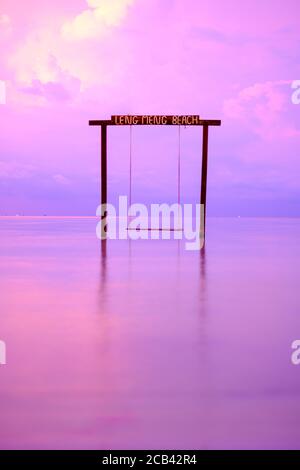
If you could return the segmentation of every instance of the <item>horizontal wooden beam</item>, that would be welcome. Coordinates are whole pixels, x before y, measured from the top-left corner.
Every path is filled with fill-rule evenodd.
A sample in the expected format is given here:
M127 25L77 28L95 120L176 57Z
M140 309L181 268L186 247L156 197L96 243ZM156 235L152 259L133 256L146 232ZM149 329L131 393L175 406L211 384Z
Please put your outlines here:
M153 122L149 123L145 120L144 121L140 120L139 120L135 123L117 124L115 120L111 119L109 120L89 120L89 125L92 126L102 126L131 125L163 125L161 126L167 125L171 125L194 126L221 126L221 120L207 120L199 119L196 123L196 121L190 124L182 124L174 123L172 119L174 117L172 116L164 116L167 118L166 123L160 123L158 124Z
M98 126L109 125L113 125L111 121L112 120L89 120L89 126Z

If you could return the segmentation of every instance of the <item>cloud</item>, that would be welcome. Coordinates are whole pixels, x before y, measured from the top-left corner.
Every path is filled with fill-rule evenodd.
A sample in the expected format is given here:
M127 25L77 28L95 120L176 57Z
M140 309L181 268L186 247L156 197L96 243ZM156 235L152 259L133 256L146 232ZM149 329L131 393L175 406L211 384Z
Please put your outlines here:
M70 185L70 179L61 174L57 174L53 176L54 181L60 185L66 186Z
M11 24L10 17L8 15L4 14L0 14L0 26L2 27L6 27L10 25Z
M36 104L41 102L62 101L67 101L75 97L80 93L81 83L80 79L74 76L60 65L58 59L54 54L58 50L54 44L53 51L50 47L50 41L44 35L40 34L29 38L25 44L12 56L10 61L15 69L16 75L16 81L20 91L35 98Z
M3 36L7 36L11 33L12 29L11 21L10 17L6 14L0 14L0 37Z
M83 102L87 95L93 100L98 99L107 100L107 87L115 87L120 83L125 83L123 76L127 68L130 57L130 38L119 29L114 29L114 34L108 34L103 37L99 35L121 24L126 14L128 7L133 4L135 0L88 0L87 5L88 9L73 18L69 16L64 24L60 16L55 18L47 29L41 25L35 29L31 29L10 53L7 60L9 68L13 72L11 102L31 106L43 106L53 101L58 102ZM73 40L83 38L89 38L97 36L94 42L83 41L74 48ZM122 54L118 53L122 48Z
M254 103L256 106L260 98L264 100L266 110L272 113L272 117L276 113L280 112L282 109L286 100L279 88L283 85L290 85L292 81L269 81L264 83L257 83L249 87L242 89L238 94L236 98L226 100L224 103L224 111L227 116L233 118L241 118L248 112L247 107ZM259 106L254 109L256 116L262 117L263 108Z
M44 84L39 80L33 80L32 84L28 87L23 88L23 92L42 97L43 97L48 101L67 101L71 99L80 89L80 81L77 79L73 79L71 78L68 83L68 85L57 82L48 82Z
M300 135L300 131L294 127L287 117L287 112L291 104L291 93L290 89L292 80L280 80L276 81L269 81L262 83L257 83L241 90L236 97L225 100L223 110L226 117L235 120L239 120L240 124L250 127L252 131L259 135L263 138L270 139L281 137L294 137Z
M10 161L0 160L0 178L3 179L7 178L12 179L19 179L28 178L34 175L36 169L33 165L25 164L14 161Z
M119 26L125 17L127 13L128 8L133 4L135 0L87 0L88 6L89 8L85 10L72 19L66 22L61 29L63 37L69 40L77 40L95 38L106 32L110 28Z

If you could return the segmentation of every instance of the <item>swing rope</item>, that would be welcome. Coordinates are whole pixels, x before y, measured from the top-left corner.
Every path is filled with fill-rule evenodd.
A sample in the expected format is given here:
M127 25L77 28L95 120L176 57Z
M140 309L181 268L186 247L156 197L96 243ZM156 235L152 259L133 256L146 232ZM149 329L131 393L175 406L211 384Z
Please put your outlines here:
M177 175L178 173L177 184L177 191L178 201L178 205L180 205L181 195L181 128L182 127L178 126L178 170Z
M129 173L130 171L129 180L129 207L131 206L132 200L132 126L130 126L130 147L129 164Z

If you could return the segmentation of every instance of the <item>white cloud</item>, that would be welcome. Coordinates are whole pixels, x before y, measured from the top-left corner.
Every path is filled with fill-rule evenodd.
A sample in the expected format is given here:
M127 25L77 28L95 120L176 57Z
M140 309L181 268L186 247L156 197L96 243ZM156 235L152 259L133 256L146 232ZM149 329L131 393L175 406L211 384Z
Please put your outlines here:
M115 56L121 46L125 48L126 39L119 39L119 34L100 36L118 25L124 20L129 6L133 4L135 0L87 0L87 8L74 18L70 17L64 24L58 20L51 27L34 29L19 43L8 59L9 66L14 72L14 81L20 91L25 93L23 97L24 102L42 105L53 99L63 99L69 97L73 101L80 98L85 91L92 86L98 87L112 83L115 77L119 78L126 65L128 55L127 51L118 55L118 61L115 60ZM99 34L101 39L92 44L82 41L78 48L74 48L73 40L89 38L99 38ZM22 99L18 94L17 100Z
M104 33L108 28L120 25L127 13L128 8L133 4L135 0L87 0L88 8L79 14L74 18L65 23L62 27L62 36L69 40L77 40L94 38Z
M292 137L299 136L299 132L290 121L287 114L288 109L291 105L290 92L291 80L280 80L276 81L270 81L262 83L257 83L241 90L236 97L224 101L223 111L226 117L234 120L238 120L240 124L245 124L264 139L271 139L283 137Z
M224 111L227 116L233 118L239 118L248 111L248 107L253 103L257 105L258 100L263 99L265 100L265 107L264 111L261 107L256 107L254 111L257 116L263 111L268 112L269 117L280 112L283 108L285 103L285 98L280 89L281 85L290 85L291 81L280 80L272 82L270 81L263 83L257 83L241 90L235 98L229 99L224 102Z
M72 61L68 61L64 51L62 41L58 38L50 31L39 30L32 32L13 54L9 57L9 65L14 69L16 86L24 95L24 102L27 103L29 95L31 95L30 103L35 104L44 104L48 101L66 100L75 98L80 92L81 81L72 67ZM21 97L17 95L16 100L20 101Z

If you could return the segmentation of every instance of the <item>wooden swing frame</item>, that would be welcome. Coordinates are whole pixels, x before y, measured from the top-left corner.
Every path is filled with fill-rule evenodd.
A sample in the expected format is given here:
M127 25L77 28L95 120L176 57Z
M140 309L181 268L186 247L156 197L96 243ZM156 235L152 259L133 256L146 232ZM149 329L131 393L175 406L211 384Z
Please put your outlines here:
M204 226L202 231L205 242L206 213L207 195L207 180L208 158L208 142L209 126L221 126L221 120L203 120L197 115L187 115L189 116L175 115L170 116L164 115L113 115L110 120L90 120L88 125L101 127L101 204L106 205L107 203L107 126L113 126L158 125L163 126L167 125L186 126L199 126L203 127L202 154L201 186L200 197L200 203L204 208Z

